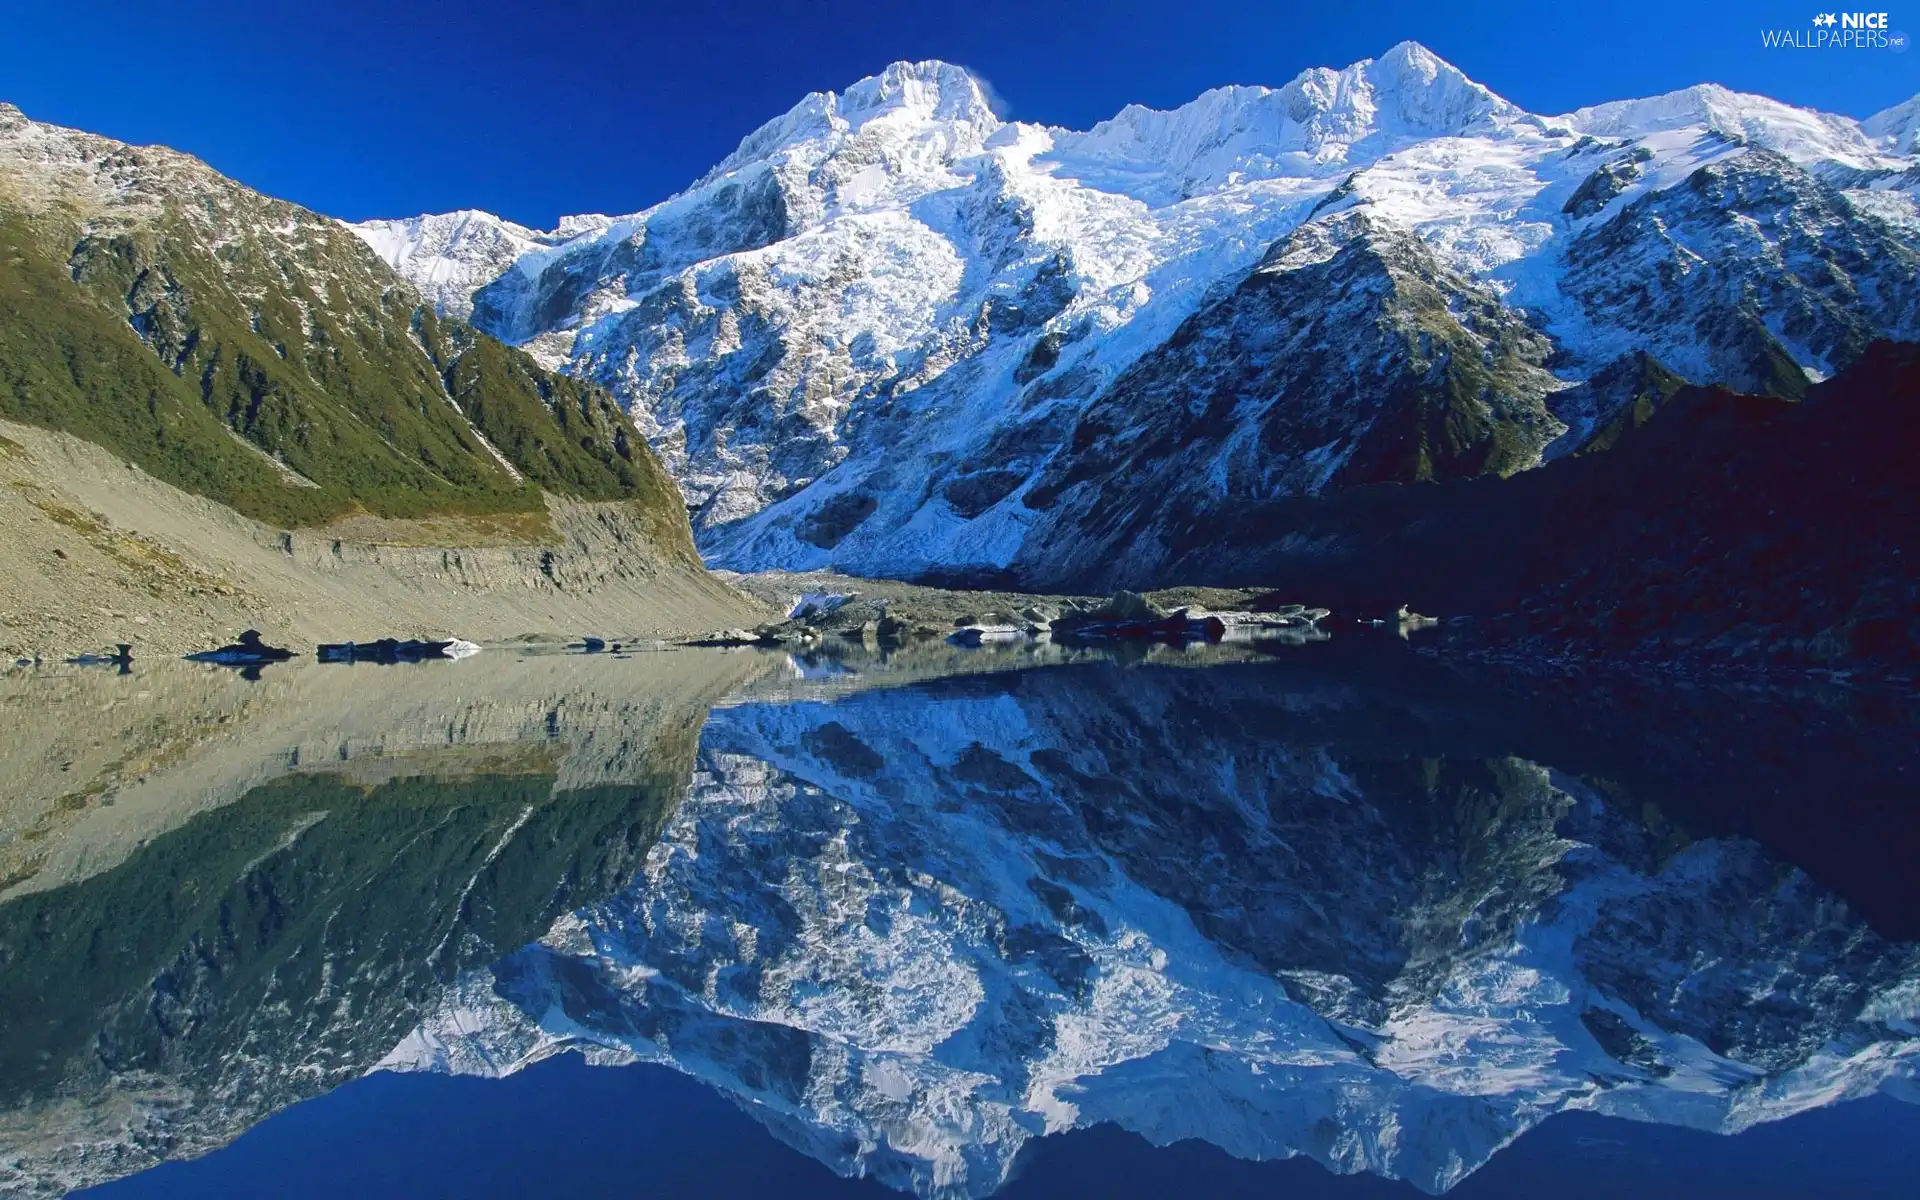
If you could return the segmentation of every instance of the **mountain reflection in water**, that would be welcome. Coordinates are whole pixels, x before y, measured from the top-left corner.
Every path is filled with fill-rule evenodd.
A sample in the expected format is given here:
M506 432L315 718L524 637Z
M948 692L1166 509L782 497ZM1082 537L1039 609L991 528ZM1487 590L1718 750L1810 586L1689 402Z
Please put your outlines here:
M491 670L486 703L430 691L389 719L408 733L316 735L311 703L283 725L306 751L97 870L77 865L51 885L27 871L0 902L0 1186L52 1193L215 1149L270 1114L376 1068L500 1077L572 1048L595 1064L663 1063L728 1099L786 1144L837 1171L926 1195L987 1195L1005 1188L1049 1135L1112 1125L1157 1145L1196 1140L1241 1161L1297 1157L1445 1192L1547 1116L1574 1110L1728 1134L1863 1095L1920 1100L1920 956L1902 919L1914 897L1897 864L1915 752L1911 712L1819 697L1735 696L1578 682L1471 682L1397 649L1336 643L1204 667L1082 661L1018 670L804 672L749 654Z

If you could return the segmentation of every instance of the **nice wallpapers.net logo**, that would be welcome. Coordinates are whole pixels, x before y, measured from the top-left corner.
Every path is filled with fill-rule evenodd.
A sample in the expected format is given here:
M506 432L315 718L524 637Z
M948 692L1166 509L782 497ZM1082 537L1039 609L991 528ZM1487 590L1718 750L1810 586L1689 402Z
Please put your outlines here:
M1907 33L1889 28L1887 12L1815 12L1808 28L1788 29L1762 29L1762 45L1771 49L1844 50L1885 50L1900 54L1910 46Z

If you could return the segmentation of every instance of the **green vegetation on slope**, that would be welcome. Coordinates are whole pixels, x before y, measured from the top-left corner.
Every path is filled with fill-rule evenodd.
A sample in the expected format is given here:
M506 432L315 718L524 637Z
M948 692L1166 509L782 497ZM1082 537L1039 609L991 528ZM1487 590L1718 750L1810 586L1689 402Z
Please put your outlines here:
M131 171L159 202L102 220L77 221L80 204L42 213L0 204L0 415L73 433L107 448L169 482L277 526L311 525L361 510L390 518L538 511L545 491L585 500L633 500L680 514L680 497L613 400L604 391L547 373L530 358L459 323L439 321L351 232L297 207L252 193L192 160L73 135L121 172Z
M415 318L418 335L432 351L450 397L504 456L528 477L552 492L589 499L632 498L662 512L683 512L683 500L675 484L651 456L618 403L607 391L564 375L544 371L526 355L462 324L437 320L430 308L421 308Z
M321 521L346 507L345 497L328 490L293 486L272 464L231 437L186 383L169 372L111 312L90 302L34 246L18 223L0 219L0 416L71 433L104 446L162 479L275 524L294 525Z

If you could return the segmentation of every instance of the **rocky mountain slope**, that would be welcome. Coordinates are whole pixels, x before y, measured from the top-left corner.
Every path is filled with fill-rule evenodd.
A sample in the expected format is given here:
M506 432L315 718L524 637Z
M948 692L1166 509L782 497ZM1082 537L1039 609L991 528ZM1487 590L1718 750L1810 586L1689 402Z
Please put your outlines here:
M394 631L489 638L577 633L583 623L617 635L685 636L756 619L757 608L705 574L678 491L624 411L603 388L559 373L433 306L337 222L249 190L190 157L34 122L0 105L0 472L8 485L0 499L0 649L10 661L135 642L143 652L206 649L251 626L306 643Z
M522 353L424 306L419 295L337 222L247 189L188 156L161 148L139 148L30 120L4 105L0 120L0 416L78 434L143 467L159 478L276 524L313 524L356 511L397 518L442 513L538 512L544 491L584 500L635 500L670 512L675 494L610 396L590 384L547 372Z
M1462 636L1486 642L1551 634L1552 647L1612 657L1702 656L1725 662L1874 670L1911 679L1920 669L1920 566L1912 554L1913 530L1920 527L1911 467L1920 457L1920 346L1876 342L1837 376L1807 388L1799 401L1681 385L1646 359L1600 381L1632 406L1591 438L1587 450L1516 477L1356 488L1339 494L1244 504L1214 537L1181 536L1188 523L1221 519L1171 503L1151 513L1154 530L1172 530L1160 568L1183 579L1224 584L1284 579L1288 595L1308 594L1343 611L1388 613L1404 602L1423 612L1473 615ZM1097 554L1082 566L1090 583L1106 572ZM1108 551L1139 529L1118 523Z
M1914 948L1884 941L1807 879L1738 839L1693 838L1645 798L1514 757L1423 756L1419 701L1338 681L1289 689L1277 667L1136 670L1122 682L1091 668L939 682L827 704L731 707L709 721L692 787L629 890L564 918L537 944L469 977L387 1060L392 1068L498 1074L569 1048L600 1062L661 1061L717 1087L782 1138L835 1169L929 1196L988 1195L1007 1180L1022 1147L1040 1135L1111 1121L1158 1144L1199 1137L1245 1159L1306 1155L1339 1172L1368 1171L1443 1192L1536 1122L1570 1108L1729 1132L1849 1096L1915 1092Z
M965 71L943 63L898 64L843 91L807 96L680 195L629 217L575 219L541 235L472 213L358 227L389 262L487 331L619 396L680 483L708 559L733 568L836 566L865 574L1060 575L1062 565L1103 560L1131 584L1159 583L1170 537L1207 539L1208 524L1155 528L1150 511L1168 502L1221 524L1239 505L1381 480L1510 473L1574 449L1636 401L1602 384L1644 360L1684 381L1793 395L1854 359L1874 337L1919 338L1911 102L1861 122L1706 86L1549 117L1523 112L1412 42L1342 70L1312 69L1281 87L1222 87L1168 113L1132 106L1085 133L1000 120Z

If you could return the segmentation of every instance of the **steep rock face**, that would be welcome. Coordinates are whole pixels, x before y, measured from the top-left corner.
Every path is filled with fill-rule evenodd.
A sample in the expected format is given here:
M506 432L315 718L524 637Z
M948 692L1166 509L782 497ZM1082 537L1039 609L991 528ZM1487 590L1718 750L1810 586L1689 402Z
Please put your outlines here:
M1856 359L1876 337L1920 338L1920 251L1879 218L1859 212L1837 191L1775 153L1757 150L1697 169L1680 185L1641 197L1604 222L1589 227L1569 244L1561 291L1577 308L1580 317L1621 344L1644 350L1689 379L1718 381L1736 390L1796 395L1805 389L1806 373L1821 377Z
M1245 318L1225 303L1302 224L1353 208L1425 245L1434 288L1459 295L1462 281L1548 340L1549 408L1579 434L1616 416L1589 380L1622 357L1648 353L1683 380L1789 393L1849 362L1870 337L1906 334L1909 262L1920 231L1905 108L1859 123L1709 86L1547 118L1522 112L1412 42L1342 70L1311 69L1280 88L1222 87L1165 113L1134 106L1083 133L1001 121L966 72L942 63L898 64L840 94L816 94L758 131L694 187L656 207L576 236L548 235L475 295L477 323L619 396L681 485L708 559L733 568L834 566L868 574L1000 573L1100 548L1065 546L1066 528L1024 502L1084 465L1074 429L1156 429L1163 414L1121 411L1138 393L1135 363L1175 355L1197 312ZM1404 398L1370 392L1338 433L1314 410L1251 471L1248 448L1287 418L1276 404L1265 431L1217 437L1179 460L1193 478L1224 481L1224 498L1252 504L1283 479L1311 479L1324 464L1301 457L1337 441L1355 445ZM1127 489L1106 498L1123 511L1152 506L1157 496ZM1358 356L1366 328L1351 344L1334 328L1326 357ZM1151 545L1127 569L1150 579L1160 552ZM1484 469L1511 470L1513 456L1491 455Z
M630 891L561 920L542 942L474 976L388 1058L391 1067L498 1074L566 1048L604 1062L663 1061L718 1087L789 1142L833 1167L927 1195L987 1195L1005 1182L1021 1147L1037 1135L1111 1121L1160 1144L1200 1137L1247 1159L1305 1154L1339 1172L1373 1171L1442 1192L1538 1120L1571 1108L1729 1132L1849 1095L1914 1092L1914 950L1882 941L1797 874L1736 841L1700 841L1572 779L1520 759L1408 759L1380 731L1400 727L1349 688L1291 693L1259 669L1207 671L1041 672L935 685L826 705L732 708L711 722L692 790Z
M1159 577L1171 556L1245 503L1371 482L1436 480L1525 469L1564 428L1544 402L1559 383L1544 368L1551 344L1480 286L1450 270L1415 235L1353 210L1312 222L1285 239L1231 295L1193 315L1165 344L1143 357L1084 412L1068 443L1021 502L1043 514L1022 549L1037 570L1085 571L1121 556L1139 579Z
M141 148L30 121L12 108L0 111L0 286L9 300L0 330L0 412L94 440L165 480L281 525L316 523L358 507L385 516L540 510L542 489L582 499L670 502L670 489L618 405L592 384L545 372L522 353L454 321L443 322L355 236L336 222L244 188L191 157L161 148Z
M842 425L855 401L882 381L943 366L940 339L959 336L963 259L944 235L948 226L992 216L936 199L932 213L913 210L932 194L964 189L973 171L960 165L978 156L999 125L971 77L945 64L898 65L841 95L814 95L760 131L688 193L549 253L533 255L476 297L476 316L484 327L570 361L573 371L617 387L682 481L703 525L735 519L814 479L844 457ZM969 252L997 234L988 227L967 238Z

